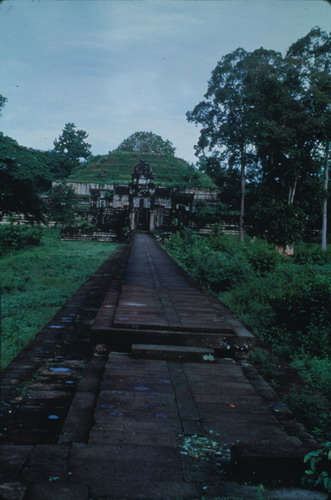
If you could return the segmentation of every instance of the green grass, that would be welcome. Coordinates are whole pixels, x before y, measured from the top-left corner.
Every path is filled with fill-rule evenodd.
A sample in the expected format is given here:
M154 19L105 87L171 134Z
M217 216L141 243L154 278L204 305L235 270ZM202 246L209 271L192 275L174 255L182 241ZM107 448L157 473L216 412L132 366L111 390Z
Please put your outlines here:
M167 155L147 154L119 151L115 151L107 155L94 157L78 166L66 180L68 181L81 182L114 183L127 183L131 181L133 170L140 160L146 161L151 165L155 183L161 185L179 185L209 187L216 187L212 180L206 175L190 166L187 162L181 159Z
M1 369L5 368L16 355L33 339L36 334L55 314L79 287L102 263L112 252L117 246L113 244L93 242L74 242L60 241L58 230L46 228L40 246L11 252L3 256L0 260L1 288Z

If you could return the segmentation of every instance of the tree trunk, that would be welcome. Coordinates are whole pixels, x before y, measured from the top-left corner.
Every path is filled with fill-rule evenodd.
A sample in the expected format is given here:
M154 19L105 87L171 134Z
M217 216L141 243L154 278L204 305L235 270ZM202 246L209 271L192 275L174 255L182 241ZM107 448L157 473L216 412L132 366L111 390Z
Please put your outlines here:
M297 183L298 179L296 178L294 182L293 187L290 187L289 191L288 200L288 204L291 205L293 204L296 191L297 185Z
M244 226L245 204L245 186L246 182L245 177L245 156L244 147L242 147L241 156L241 186L240 207L239 229L239 237L240 241L244 241Z
M321 244L322 250L326 250L327 248L327 208L328 194L329 172L329 164L328 166L329 160L329 141L326 142L325 155L325 162L324 183L325 199L324 199L322 211L322 239Z
M282 247L278 247L278 251L283 255L288 256L293 256L294 254L294 244L295 243L291 242ZM298 178L295 178L294 182L292 187L289 188L288 201L288 205L293 205L297 187L298 182Z

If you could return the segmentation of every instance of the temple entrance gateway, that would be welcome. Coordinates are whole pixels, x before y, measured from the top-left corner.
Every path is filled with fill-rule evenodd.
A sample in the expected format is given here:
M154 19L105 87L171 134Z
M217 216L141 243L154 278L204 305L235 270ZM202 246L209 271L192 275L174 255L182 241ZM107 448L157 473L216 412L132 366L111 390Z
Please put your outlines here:
M131 195L131 211L133 212L131 216L131 229L138 229L144 231L153 231L155 226L150 223L155 217L151 218L151 214L154 204L155 186L153 182L153 174L150 165L146 162L140 161L135 168L132 177L132 182L130 187Z
M181 227L192 224L197 203L202 200L209 206L214 207L219 203L219 192L217 188L192 185L174 185L156 184L151 166L145 161L141 160L134 169L130 182L121 184L114 183L110 184L103 184L92 182L71 182L67 183L74 189L77 199L77 212L79 219L94 224L97 231L113 231L117 233L125 229L145 231L153 231L159 228L165 230ZM58 185L54 181L53 186Z
M141 208L141 207L137 210L136 215L136 228L142 231L147 231L151 230L150 227L150 209L146 208Z

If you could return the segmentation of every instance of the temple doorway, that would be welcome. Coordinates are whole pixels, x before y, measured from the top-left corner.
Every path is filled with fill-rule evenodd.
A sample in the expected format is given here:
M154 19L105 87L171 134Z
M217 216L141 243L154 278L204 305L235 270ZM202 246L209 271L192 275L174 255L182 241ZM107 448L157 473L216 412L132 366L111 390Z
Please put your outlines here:
M137 216L136 223L136 228L141 231L149 231L150 229L150 209L148 208L144 208L144 200L140 198L140 205L137 211L136 218Z

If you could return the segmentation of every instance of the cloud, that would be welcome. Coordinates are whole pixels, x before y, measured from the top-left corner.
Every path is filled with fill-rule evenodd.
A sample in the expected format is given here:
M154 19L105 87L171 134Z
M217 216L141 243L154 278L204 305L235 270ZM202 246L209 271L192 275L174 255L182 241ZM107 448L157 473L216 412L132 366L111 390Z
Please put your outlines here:
M325 2L288 0L282 2L271 0L194 0L149 0L139 1L105 0L72 1L6 2L0 5L0 56L3 69L1 94L8 97L2 119L2 130L26 146L50 149L66 123L70 122L87 131L94 154L102 154L118 146L121 141L137 130L152 131L173 142L178 155L195 162L193 146L197 141L199 129L186 122L185 112L190 110L203 98L211 72L219 59L239 46L251 51L261 46L283 51L294 41L305 34L316 24L328 30L329 7Z

